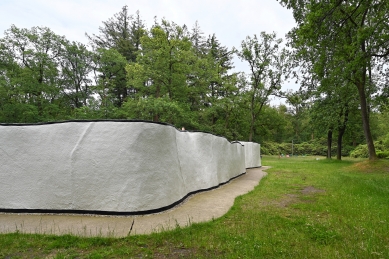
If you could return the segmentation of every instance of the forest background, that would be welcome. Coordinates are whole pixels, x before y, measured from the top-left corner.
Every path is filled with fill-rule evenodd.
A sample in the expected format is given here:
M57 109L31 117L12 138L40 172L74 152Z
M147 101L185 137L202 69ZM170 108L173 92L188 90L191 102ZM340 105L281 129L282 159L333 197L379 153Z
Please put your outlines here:
M323 155L330 157L332 153L337 153L338 159L347 155L368 157L372 154L367 147L358 88L352 85L352 80L339 80L339 68L327 64L340 64L339 54L325 48L319 49L327 56L334 57L330 62L322 57L316 50L309 52L309 46L298 41L301 26L290 32L286 40L278 38L275 32L263 32L259 35L247 36L237 48L226 48L214 35L204 35L197 21L191 29L165 19L155 20L151 27L147 28L139 13L130 14L126 5L123 9L99 27L99 34L86 35L89 45L67 40L46 27L20 28L11 26L0 40L0 123L32 123L67 120L124 119L139 119L165 122L192 131L203 131L223 136L230 140L242 140L262 143L262 154ZM368 84L364 90L372 138L379 157L389 157L389 127L387 55L382 55L384 59L373 59L365 73L368 77ZM235 72L233 63L234 55L249 65L249 72ZM282 85L295 80L300 86L299 91L282 91ZM270 101L272 95L285 99L285 105L273 106ZM282 1L288 8L303 11L294 1ZM349 18L363 8L349 9ZM374 39L383 47L389 41L384 37L384 42ZM305 35L309 35L308 29L303 27ZM371 11L373 5L365 7ZM302 14L295 12L295 18ZM330 74L329 70L338 72Z

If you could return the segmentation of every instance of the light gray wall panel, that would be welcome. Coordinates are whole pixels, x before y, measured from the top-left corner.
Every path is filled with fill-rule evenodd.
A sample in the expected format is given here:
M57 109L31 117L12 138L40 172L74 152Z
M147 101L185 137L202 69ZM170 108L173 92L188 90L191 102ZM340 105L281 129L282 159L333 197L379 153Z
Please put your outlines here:
M181 132L172 126L147 122L97 121L93 122L72 122L36 125L0 125L0 209L59 210L99 211L118 212L133 212L155 210L168 206L182 199L189 193L217 186L245 172L245 168L260 166L260 154L259 145L255 143L230 143L224 138L201 132Z

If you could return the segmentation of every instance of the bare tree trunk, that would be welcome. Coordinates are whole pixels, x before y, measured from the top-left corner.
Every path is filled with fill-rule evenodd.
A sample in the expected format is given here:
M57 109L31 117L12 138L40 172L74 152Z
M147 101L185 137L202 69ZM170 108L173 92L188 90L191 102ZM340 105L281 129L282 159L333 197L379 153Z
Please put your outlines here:
M327 136L327 158L330 159L331 159L331 155L332 139L333 131L332 127L328 129Z
M349 113L348 109L348 105L346 103L345 108L344 115L344 119L342 123L339 120L338 123L338 129L337 148L337 160L341 160L342 152L342 139L345 132L348 120L348 113Z
M373 160L377 159L374 144L371 133L368 114L367 107L366 97L364 83L359 81L358 83L357 81L357 86L359 94L361 109L361 111L363 126L364 133L366 140L368 148L369 156L369 160Z
M342 138L345 131L346 130L342 130L342 131L343 132L339 131L337 141L337 160L341 160L342 148Z
M251 104L250 110L251 108L251 121L250 126L249 141L251 142L253 138L254 129L255 117L255 100L254 98L255 92L254 92L251 97L251 102L250 106Z
M357 87L359 95L360 100L361 112L363 124L364 133L366 140L368 148L369 156L369 160L373 160L377 159L374 144L371 133L369 121L367 101L366 100L366 91L365 93L366 87L366 81L367 65L368 64L364 63L361 69L361 73L360 78L357 72L358 71L354 71L354 76L358 79L355 83ZM364 40L361 45L361 49L363 53L366 53L366 43Z
M252 115L250 127L249 140L251 142L253 138L254 128L254 126L255 118L253 114Z

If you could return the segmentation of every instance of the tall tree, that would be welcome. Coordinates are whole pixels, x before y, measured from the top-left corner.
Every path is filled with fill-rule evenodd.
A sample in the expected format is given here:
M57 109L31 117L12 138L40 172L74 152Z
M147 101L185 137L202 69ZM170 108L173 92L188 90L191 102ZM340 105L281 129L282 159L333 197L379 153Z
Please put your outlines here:
M190 72L190 65L193 61L194 57L188 31L185 26L181 27L174 23L162 20L161 24L156 23L151 30L149 35L146 35L141 38L142 48L141 52L138 56L137 63L127 65L127 71L129 80L129 84L134 86L139 92L139 96L152 96L156 99L166 97L165 100L177 101L181 103L186 103L188 91L187 82L187 76ZM160 113L155 113L153 119L158 122Z
M255 34L253 38L248 36L245 41L242 41L241 48L237 55L244 61L248 62L250 70L250 87L247 92L249 97L249 107L251 116L250 123L249 141L252 141L254 133L254 125L263 107L269 100L269 96L277 94L280 90L283 82L290 72L287 62L288 53L285 49L281 49L280 45L283 39L278 39L275 33L268 34L263 31L258 38Z
M374 68L379 69L380 65L389 55L389 25L387 22L389 18L389 2L380 0L358 0L348 1L342 0L326 2L321 1L301 0L279 0L283 5L293 9L293 13L298 26L291 31L294 46L306 46L306 49L315 51L318 54L317 59L319 61L325 59L323 55L328 55L327 49L331 47L331 56L324 65L328 65L332 67L339 66L339 61L343 61L344 68L343 72L335 71L342 77L355 85L358 91L363 128L369 152L369 159L376 159L376 154L370 128L369 117L368 96L367 91L372 84L371 75Z
M93 53L86 48L86 46L81 43L65 41L63 42L64 48L59 63L61 68L59 86L62 90L63 95L67 97L73 107L78 108L87 105L87 100L91 97L92 93L91 85L92 81L90 75L93 69Z
M121 12L114 14L114 16L107 21L103 21L103 26L99 27L100 34L98 35L95 34L91 35L85 34L95 48L116 49L119 53L125 57L127 61L132 62L136 61L137 52L140 48L140 39L144 34L145 30L145 26L140 16L139 11L136 12L135 18L129 14L128 10L128 6L123 6Z
M36 121L49 120L55 118L58 112L58 107L56 103L60 94L59 88L57 87L59 71L58 66L60 57L63 50L63 45L64 37L59 36L52 32L49 28L43 27L34 27L30 29L20 29L13 25L5 33L5 37L1 39L1 52L0 56L7 57L8 63L3 68L7 71L3 74L7 77L7 84L14 93L19 95L22 100L17 102L32 105L28 107L36 107L36 112L33 120L31 116L29 120Z
M100 48L94 53L93 60L93 67L95 86L95 92L100 96L100 107L103 111L103 117L107 118L113 116L112 111L119 107L121 107L127 96L127 91L119 87L126 87L126 82L127 82L125 69L127 62L125 58L115 49L104 49Z
M240 89L235 87L231 88L231 82L234 82L236 87L238 84L238 75L230 72L233 67L232 61L234 50L230 50L219 42L215 34L209 36L205 44L205 48L206 52L205 59L207 63L207 70L210 76L208 79L207 84L206 95L204 100L207 105L207 113L210 118L210 120L212 131L218 119L224 117L218 112L222 112L218 103L223 101L226 105L225 98L231 98L231 90L234 89L233 91Z
M203 32L202 31L198 22L199 21L196 21L193 27L191 32L190 39L192 43L192 45L196 54L196 55L200 56L202 55L206 55L207 49L206 43L206 39Z
M291 116L290 118L293 128L293 134L292 139L297 142L306 141L310 138L312 132L311 127L308 120L309 104L307 100L307 96L301 91L295 92L289 92L285 94L286 102L289 106L288 111Z
M139 11L136 12L135 16L129 14L128 7L123 5L122 10L107 21L103 21L103 26L99 27L100 35L95 34L91 35L86 34L92 45L96 51L99 49L111 50L111 49L116 51L126 59L128 63L134 63L141 48L141 38L146 34L145 26L140 16ZM114 104L117 107L121 107L123 103L134 90L133 88L127 86L126 80L121 76L125 74L124 66L121 71L117 71L118 74L112 76L116 78L110 90L110 94L116 97L116 100Z

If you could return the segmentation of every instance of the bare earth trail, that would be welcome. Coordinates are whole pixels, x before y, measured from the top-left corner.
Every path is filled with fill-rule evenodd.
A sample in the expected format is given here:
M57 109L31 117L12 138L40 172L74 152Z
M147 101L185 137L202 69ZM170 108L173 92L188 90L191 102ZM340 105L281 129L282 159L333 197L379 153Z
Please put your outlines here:
M253 189L266 174L263 170L269 167L260 167L262 168L247 169L247 173L214 190L202 192L191 196L181 204L171 209L161 213L139 216L104 216L82 215L55 215L0 213L0 233L8 233L18 231L25 233L40 233L61 235L62 234L71 234L81 236L106 236L123 237L129 234L133 221L134 223L130 234L147 234L175 228L177 224L183 227L192 223L209 221L216 218L223 216L232 206L236 197L247 193Z

